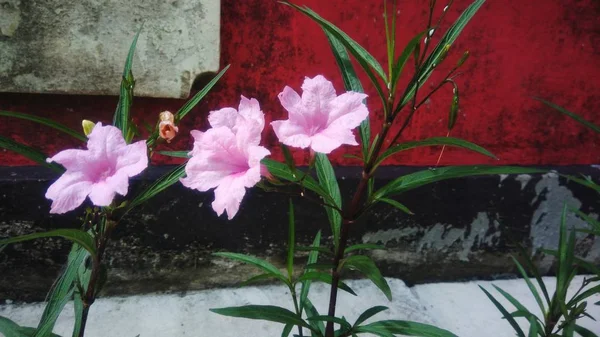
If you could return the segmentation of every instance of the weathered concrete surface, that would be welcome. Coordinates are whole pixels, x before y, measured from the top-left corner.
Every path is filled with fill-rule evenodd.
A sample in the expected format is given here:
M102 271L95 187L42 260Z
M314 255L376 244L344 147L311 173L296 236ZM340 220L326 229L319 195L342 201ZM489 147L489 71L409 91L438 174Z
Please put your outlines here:
M439 281L451 281L481 278L488 279L513 275L517 272L509 255L517 253L516 244L525 245L539 260L539 247L554 247L558 239L554 229L558 227L559 217L556 212L565 201L587 213L600 213L600 201L596 192L552 174L529 176L485 176L445 181L411 191L398 199L415 213L412 217L383 205L375 208L352 228L350 238L353 243L368 242L384 244L388 250L371 252L386 276L402 278L410 284ZM201 194L176 185L133 213L120 224L108 253L109 280L105 289L106 294L133 294L157 291L173 291L201 289L233 285L256 273L253 268L212 256L214 251L231 251L248 253L263 257L283 268L287 235L287 198L253 189L249 191L237 216L230 222L216 216L211 208L212 192ZM76 211L63 216L48 215L49 202L42 195L54 176L39 168L3 168L0 181L0 238L53 228L79 225ZM69 246L64 240L40 240L8 246L0 255L0 299L42 300L65 259ZM321 208L304 200L295 200L298 243L308 245L317 231L322 229L325 239L329 231L325 213ZM583 235L578 238L578 254L599 263L598 242L591 236ZM349 196L356 185L359 169L339 168L342 195ZM130 193L134 194L143 185L166 169L161 167L152 169L132 185ZM416 168L386 168L381 169L379 183ZM600 171L587 167L561 168L561 172L591 174L596 180ZM551 260L541 259L540 264L551 274ZM570 226L584 226L578 219L569 219ZM323 245L329 245L331 240L323 239ZM304 263L299 256L297 264Z
M118 95L123 66L131 43L136 32L143 25L133 66L136 83L135 94L141 96L181 98L188 96L195 77L202 73L219 70L220 0L150 0L144 1L110 0L106 1L94 0L73 1L67 0L1 0L0 5L0 91L7 92Z
M281 286L262 286L211 290L178 294L155 294L139 296L102 298L96 301L90 312L86 333L87 337L126 336L160 337L167 336L195 336L236 337L243 333L250 336L280 336L283 325L275 323L226 317L209 312L211 308L252 304L277 305L293 310L288 289ZM390 308L366 322L389 319L414 321L431 324L448 330L462 337L515 337L510 325L478 287L480 285L492 292L503 305L511 309L510 304L492 288L492 282L486 281L459 283L440 283L419 285L409 288L399 279L387 279L394 299L390 302L368 280L354 280L347 283L357 293L358 298L344 292L339 293L337 314L345 316L352 324L365 309L378 305L384 305ZM0 316L7 317L25 326L36 326L43 311L43 305L39 303L29 304L11 304L0 306ZM539 315L538 306L523 279L493 281L493 283L511 294L534 313ZM321 283L313 283L309 297L321 314L326 311L330 287ZM54 332L66 337L71 334L74 320L72 307L68 305L59 319ZM600 334L600 324L586 317L578 320L578 324ZM576 276L569 290L570 297L583 282L583 276ZM588 305L587 310L592 317L600 318L600 306ZM556 278L546 277L544 281L550 293L554 291ZM600 300L600 294L588 298L589 305ZM525 329L527 320L517 317L517 322Z

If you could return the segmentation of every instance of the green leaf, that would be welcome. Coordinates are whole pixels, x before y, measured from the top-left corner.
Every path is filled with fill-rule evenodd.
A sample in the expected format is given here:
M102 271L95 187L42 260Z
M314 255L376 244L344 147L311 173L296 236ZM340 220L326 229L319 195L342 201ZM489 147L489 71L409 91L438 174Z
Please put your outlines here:
M372 55L340 29L320 16L309 8L305 7L303 8L285 1L283 3L292 7L303 13L321 26L326 31L336 38L339 42L343 44L354 57L366 73L375 87L381 99L385 102L385 97L378 80L372 70L385 82L387 83L387 77L382 67Z
M342 43L333 35L324 29L325 34L328 40L337 64L340 70L344 84L346 90L362 93L364 90L351 62L346 49ZM361 139L361 145L363 157L363 161L367 156L370 139L370 131L369 116L360 124L359 131ZM364 102L366 105L366 100Z
M185 174L185 164L183 164L178 166L174 169L161 177L149 186L142 192L135 197L131 202L129 206L129 210L145 202L164 190L179 181Z
M61 237L67 239L80 245L94 256L96 253L96 249L94 239L90 234L84 231L77 229L58 229L45 232L39 232L6 239L0 240L0 245L5 245L20 242L41 238L56 237Z
M567 205L565 203L562 210L559 234L558 257L557 288L556 292L559 299L565 299L568 286L568 276L571 272L573 267L572 258L574 252L569 250L569 243L568 233L566 225L566 218L568 211Z
M287 309L275 306L265 305L246 305L248 306L231 307L214 309L210 309L210 311L221 315L227 316L270 321L285 324L290 324L307 328L312 331L315 329L307 323L297 314Z
M600 233L600 221L586 214L578 209L571 208L570 211L574 212L575 213L580 217L587 222L590 227L592 227L592 233Z
M333 204L331 197L319 184L316 180L309 175L305 175L299 171L292 172L287 165L279 162L274 161L270 159L264 159L260 162L266 166L270 173L274 176L280 179L285 180L292 182L298 182L302 179L302 186L314 192L324 198L325 201L331 204Z
M479 286L479 287L493 303L503 315L503 316L511 325L519 337L525 337L524 333L518 324L515 320L510 314L492 295L485 289L481 286Z
M392 301L392 294L388 284L381 274L381 273L371 258L363 255L355 255L349 257L345 259L342 266L352 270L357 270L366 276L384 293L388 300Z
M451 137L433 137L422 140L406 142L392 146L385 151L378 159L375 164L374 168L380 165L386 159L400 152L420 147L431 146L451 146L466 149L490 157L494 159L498 159L495 155L478 145L470 142L463 139Z
M393 73L391 82L392 86L391 92L396 92L396 89L400 75L401 75L405 65L417 46L420 44L421 39L426 32L425 31L418 34L411 39L397 59L392 73Z
M537 317L530 312L529 310L510 294L495 285L491 285L501 294L517 309L517 313L530 320L533 316L535 326L536 325L536 330L543 331L543 328L538 321ZM515 313L512 313L511 316L516 317ZM542 310L542 313L545 314L545 310Z
M396 109L397 112L408 103L412 98L416 91L417 82L420 86L424 85L427 80L435 68L436 68L447 53L447 46L452 45L461 33L464 28L477 12L482 5L484 4L485 0L475 0L461 15L447 31L423 63L418 74L418 81L412 81L410 84L401 100L401 102Z
M320 281L328 284L332 284L332 278L331 274L322 272L314 271L308 271L299 277L298 281L302 282L303 281ZM357 295L348 285L341 281L339 281L338 284L339 289L343 290L357 297Z
M308 298L305 298L304 305L306 312L307 319L310 319L312 317L316 317L320 316L319 312ZM311 326L316 334L315 336L325 336L325 326L323 321L315 320L309 320L308 322Z
M287 262L288 280L291 282L293 275L294 252L295 242L295 227L294 208L292 200L290 198L289 203L289 211L288 240L288 249Z
M120 95L117 107L113 119L113 125L121 130L126 141L130 138L129 125L131 119L130 114L130 109L132 104L134 85L135 87L135 81L132 72L132 64L136 46L141 31L141 27L136 34L130 47L126 60L123 72L120 90Z
M166 156L180 158L191 158L190 154L189 156L190 151L156 151L156 153Z
M306 301L308 301L308 295L310 288L311 284L311 280L305 280L301 282L301 287L299 309L301 315L305 306ZM317 263L319 251L313 249L309 254L307 261L308 265ZM321 231L318 231L312 243L312 247L316 248L320 247L321 235ZM309 272L308 269L305 273Z
M591 331L583 327L578 325L574 325L574 331L576 332L583 337L598 337L598 335Z
M82 323L83 319L82 320L83 312L83 305L82 294L78 291L80 290L75 290L73 297L74 313L74 317L75 321L74 326L72 337L79 337L80 332L82 327Z
M581 302L587 298L595 295L600 294L600 285L596 285L596 286L590 288L571 299L567 305L568 306L572 306L576 304Z
M238 286L243 287L259 282L273 278L274 278L274 275L270 273L264 273L252 277L243 282Z
M31 337L35 333L35 329L28 327L21 327L16 323L7 318L0 316L0 335L7 337ZM61 337L58 335L54 334L50 334L49 337Z
M555 104L538 97L533 97L533 99L537 100L558 111L571 118L581 124L591 129L596 133L600 133L600 126L597 125L591 122L586 120L582 117L559 106Z
M562 175L561 173L561 176L566 178L581 185L585 186L594 190L599 193L600 193L600 185L591 180L589 177L584 177L584 179L578 177L567 175Z
M307 320L312 321L319 321L332 322L337 324L346 329L351 329L352 327L347 321L341 318L322 315L318 315L320 316L312 316Z
M286 145L282 144L280 144L281 149L285 159L285 162L289 169L293 172L295 171L295 163L292 155L289 149Z
M44 154L33 148L23 144L17 142L11 139L0 136L0 148L15 152L39 164L47 167L55 171L60 173L64 172L64 168L62 166L55 163L47 163L46 160L48 157Z
M84 264L89 255L88 251L82 248L78 245L74 244L69 255L67 265L64 271L55 283L51 291L45 308L35 333L32 337L50 337L56 321L65 306L72 298L74 291L76 281L78 277L79 268Z
M532 260L528 256L528 254L522 246L518 245L519 251L524 258L524 262L529 272L534 276L536 280L538 285L542 291L543 294L547 304L551 302L551 301L546 287L537 268L534 264Z
M41 117L23 113L7 111L0 110L0 116L16 118L35 122L55 129L73 137L82 141L85 142L87 141L87 137L81 133L74 130L55 121L51 119Z
M543 173L546 171L537 169L521 167L501 166L449 166L419 171L399 177L384 186L373 194L373 199L378 199L395 195L432 183L449 179L469 176L499 174L520 174Z
M266 272L283 281L284 283L289 284L288 279L282 274L280 270L270 263L264 260L251 256L242 254L225 252L220 252L218 253L213 253L213 255L230 259L253 265Z
M293 324L286 324L282 332L281 337L288 337L292 330L294 326Z
M530 328L528 333L528 337L537 337L538 335L538 323L535 317L531 316L529 319Z
M381 312L389 309L388 307L382 306L375 306L370 308L365 311L359 316L354 324L355 327L358 326L370 318Z
M458 336L446 330L438 328L434 326L417 322L397 320L383 320L385 321L380 321L361 326L356 329L357 332L364 332L377 334L381 336L390 336L385 333L394 334L399 334L409 336L434 337L456 337Z
M317 153L315 165L320 185L322 188L330 197L334 202L334 206L341 209L342 204L341 195L335 173L331 164L326 155L321 153ZM332 234L333 234L335 247L339 246L339 239L342 217L340 213L335 209L325 206L325 208L330 223Z
M377 201L381 201L393 206L394 207L410 215L414 215L414 213L404 205L397 201L392 199L385 198L382 198L377 200Z
M229 69L230 65L228 65L218 73L210 82L191 99L184 104L175 114L175 118L176 124L185 117L200 101L214 86L225 73Z
M374 249L381 250L386 250L386 247L382 245L365 243L367 244L358 244L347 247L344 251L344 255L345 255L353 251L362 250L370 250Z
M512 257L513 260L519 271L523 277L527 285L534 297L537 303L540 308L542 313L546 314L546 310L544 304L540 295L535 286L531 281L525 270L519 262L519 261ZM550 303L546 303L549 305L550 307Z

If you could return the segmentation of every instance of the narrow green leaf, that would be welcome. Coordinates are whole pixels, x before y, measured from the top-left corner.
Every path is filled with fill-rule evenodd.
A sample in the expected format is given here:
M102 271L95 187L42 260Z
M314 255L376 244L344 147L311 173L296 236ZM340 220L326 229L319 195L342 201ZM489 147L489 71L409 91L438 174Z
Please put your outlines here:
M94 256L96 253L96 249L94 239L90 234L84 231L77 229L58 229L45 232L39 232L6 239L0 240L0 245L4 245L36 239L40 238L57 237L61 237L67 239L80 245Z
M500 166L448 166L438 168L419 171L399 177L384 186L373 194L373 199L379 199L383 197L388 197L400 194L409 190L439 181L456 178L469 176L499 174L522 174L543 173L547 171L537 169L522 167Z
M332 284L332 278L331 274L322 272L314 271L308 271L299 277L298 281L302 282L303 281L320 281L328 284ZM343 290L357 297L357 295L345 282L339 281L338 285L339 289Z
M591 180L591 178L587 177L581 178L574 176L566 175L562 175L561 173L561 176L566 178L571 181L575 182L579 184L592 189L599 193L600 193L600 185Z
M538 323L535 317L529 317L529 321L530 327L528 334L528 337L537 337L538 335Z
M383 102L385 102L385 96L377 78L373 72L374 71L383 81L387 83L387 77L382 67L372 55L344 32L334 25L326 20L310 9L306 7L303 8L285 1L283 3L292 7L306 15L321 26L325 30L338 40L354 56L369 78L374 86Z
M533 314L523 305L516 299L511 295L502 289L496 286L497 285L492 285L495 289L507 299L517 310L517 312L511 314L512 317L522 316L528 318L526 319L530 319L533 317L535 325L537 330L543 331L543 327L538 320L538 318ZM545 315L545 310L541 312Z
M322 337L325 336L325 326L323 321L315 320L307 320L313 329L311 330L316 334L315 337L320 336ZM320 316L318 311L311 301L307 298L305 298L304 303L307 319L314 317Z
M398 320L385 320L383 321L379 321L358 327L355 331L360 332L367 332L374 333L381 332L396 335L396 334L409 336L432 337L458 337L458 336L446 330L438 328L434 326L422 323ZM379 335L382 336L388 336L387 334Z
M294 326L293 324L286 324L282 332L281 337L288 337L292 330Z
M393 73L391 82L392 84L392 88L391 92L396 92L396 88L401 74L407 62L411 55L413 55L415 49L417 45L419 45L421 40L423 36L426 32L425 31L418 34L411 39L397 59L392 73Z
M0 316L0 335L7 337L31 337L35 333L35 329L28 327L21 327L16 323L7 318ZM54 334L50 334L49 337L61 337L58 335Z
M305 280L301 282L300 302L299 305L300 313L302 313L305 306L306 301L308 301L308 295L310 288L311 284L311 280ZM312 264L317 263L319 251L318 250L310 251L307 261L308 265ZM320 247L321 237L321 231L318 231L315 237L311 246L315 248ZM305 273L310 271L306 270Z
M280 146L284 155L285 160L286 164L291 171L294 172L295 170L295 165L293 157L289 149L286 145L282 144L280 144Z
M599 294L600 294L600 285L595 285L597 286L592 287L581 293L569 301L568 306L571 306L581 302L589 297Z
M325 201L332 204L333 202L330 195L324 190L314 178L309 175L305 175L301 171L292 172L287 165L279 162L274 161L270 159L264 159L260 162L266 166L269 172L274 176L280 179L292 182L299 182L303 176L302 182L302 186L309 190L313 191L320 196L324 198Z
M387 77L382 67L376 59L372 55L340 29L328 21L324 19L312 10L306 7L303 8L285 1L283 3L292 7L306 15L321 26L325 30L332 35L347 48L350 52L361 64L363 63L369 66L364 70L371 68L387 83Z
M121 130L125 139L130 139L129 124L131 119L130 114L130 109L132 104L134 85L135 87L135 81L132 72L132 64L137 42L141 31L141 27L136 34L133 40L128 53L123 71L118 104L113 119L113 125Z
M570 211L575 213L581 218L588 223L589 226L592 227L592 232L596 232L600 233L600 221L583 212L578 209L570 208Z
M189 156L190 151L156 151L156 153L166 156L174 157L179 158L191 158L190 154Z
M315 164L320 186L330 197L330 199L334 201L334 205L340 210L342 207L341 195L335 173L329 160L325 154L317 153ZM342 216L337 210L327 206L324 206L330 223L331 229L334 239L334 244L336 248L339 244L339 238L342 221Z
M219 252L217 253L213 253L213 255L230 259L253 265L266 272L283 281L284 283L289 284L288 280L283 274L280 270L270 263L264 260L251 256L243 254L224 252Z
M289 215L288 226L288 249L287 262L288 280L291 282L293 275L294 252L295 242L295 225L294 208L292 200L290 198L289 203L289 212L288 217Z
M522 246L518 244L519 253L525 258L523 259L528 271L534 276L540 289L541 289L547 304L550 306L550 302L551 302L548 291L537 268L534 264L532 260L528 256L528 254Z
M389 309L388 307L382 306L375 306L370 308L365 311L359 316L354 324L355 327L358 326L370 318L381 312Z
M218 73L210 82L191 99L184 104L175 114L175 122L177 123L183 119L200 101L214 86L225 73L229 69L230 65L228 65Z
M64 271L55 283L49 295L47 303L37 328L33 337L46 337L51 336L56 321L65 306L72 298L74 291L76 281L78 277L78 272L82 264L84 264L89 255L88 251L82 248L78 245L74 244L69 255L67 265Z
M554 109L560 112L576 121L581 124L591 129L596 133L600 133L600 126L586 120L582 117L575 113L569 111L564 108L553 103L537 97L533 97L533 99L537 100Z
M508 321L515 331L519 337L525 337L525 334L513 317L510 314L488 291L481 286L478 287L486 294L486 295L503 315L504 318Z
M384 198L382 198L377 200L377 201L381 201L386 203L410 215L414 215L414 213L404 205L397 201L392 199Z
M64 172L64 168L62 166L55 163L50 163L46 162L47 157L46 155L31 147L17 142L11 139L0 136L0 148L15 152L39 164L47 167L55 171L60 173Z
M573 253L568 251L568 234L566 224L566 218L568 209L566 203L565 203L562 210L561 217L559 233L558 258L557 287L556 292L559 299L565 299L568 286L567 278L570 273L572 269L572 265L568 264L569 255Z
M252 277L243 282L238 286L243 287L259 282L264 281L269 279L274 278L274 275L270 273L264 273Z
M396 110L397 112L411 100L415 93L417 84L423 86L435 68L436 68L447 53L447 48L453 44L465 27L485 2L485 0L475 0L460 16L447 31L423 63L418 74L418 81L411 81Z
M378 159L374 167L378 166L386 159L400 152L420 147L433 146L449 146L461 148L473 151L480 154L490 157L494 159L498 159L496 156L484 148L478 145L463 139L451 137L433 137L422 140L406 142L392 146L385 151Z
M357 270L366 276L384 293L388 300L392 301L392 294L388 284L381 274L381 273L371 258L363 255L355 255L349 257L345 259L343 263L343 267L353 270Z
M546 310L542 299L534 284L531 281L525 270L519 262L519 261L512 257L513 260L519 271L523 277L527 285L534 297L537 303L541 310L541 312L545 314ZM548 306L550 306L550 303L547 303Z
M333 35L324 29L325 34L329 42L331 49L341 73L345 88L348 91L360 92L360 93L364 92L362 85L356 73L349 57L346 49L342 43ZM370 131L369 116L360 124L359 131L361 139L361 144L363 159L367 157L370 139ZM366 99L364 103L366 104Z
M574 325L574 331L578 333L580 336L585 337L597 337L599 336L595 333L589 330L588 329L578 325Z
M370 250L374 249L381 250L386 250L386 247L382 245L365 243L367 244L357 244L347 247L344 252L345 255L353 251L362 250Z
M315 329L307 323L299 316L295 313L287 309L275 306L265 305L246 305L248 306L231 307L214 309L210 309L210 311L221 315L227 316L270 321L285 324L290 324L307 328L312 331Z
M82 294L78 291L80 290L75 290L73 297L74 313L74 317L75 321L74 326L72 337L79 337L82 326L83 306Z
M352 327L347 321L341 318L322 315L318 315L320 316L313 316L307 319L310 321L319 321L332 322L337 324L346 329L351 329Z
M142 192L133 199L129 205L129 210L140 205L153 197L167 188L179 181L185 174L185 164L183 164L178 166L174 169L161 177L149 186Z
M7 111L0 110L0 116L2 116L21 119L35 122L55 129L73 137L82 141L85 142L87 141L87 137L80 132L78 132L51 119L41 117L23 113Z

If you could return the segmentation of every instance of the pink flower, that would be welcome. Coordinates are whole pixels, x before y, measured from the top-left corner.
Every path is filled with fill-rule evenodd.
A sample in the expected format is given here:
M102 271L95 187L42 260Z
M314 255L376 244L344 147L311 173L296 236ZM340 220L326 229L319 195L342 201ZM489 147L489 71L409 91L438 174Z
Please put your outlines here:
M56 162L64 166L66 171L61 177L48 188L45 197L52 200L50 212L60 214L74 209L81 205L88 195L92 202L95 206L107 206L111 204L116 193L125 196L128 190L128 179L142 172L148 165L146 141L140 141L133 144L127 145L120 130L113 126L104 126L100 123L97 123L88 137L87 150L70 149L62 151L46 161L51 162Z
M329 153L343 144L358 145L352 130L358 126L368 115L368 109L362 101L368 96L357 92L347 92L337 96L332 83L319 75L311 79L306 77L302 87L303 92L301 97L292 89L286 86L278 96L282 105L289 112L289 120L275 121L271 123L278 138L283 144L294 147L305 148L309 147L316 152Z
M220 216L225 210L230 220L236 215L247 188L253 187L261 180L261 166L260 161L270 153L267 149L259 145L264 124L264 115L260 108L258 101L254 99L247 99L242 95L238 111L232 108L226 108L211 112L208 118L211 128L205 132L195 131L190 132L194 138L194 147L190 153L192 157L188 162L185 169L187 176L181 179L183 186L205 192L215 187L215 198L212 204L213 209Z

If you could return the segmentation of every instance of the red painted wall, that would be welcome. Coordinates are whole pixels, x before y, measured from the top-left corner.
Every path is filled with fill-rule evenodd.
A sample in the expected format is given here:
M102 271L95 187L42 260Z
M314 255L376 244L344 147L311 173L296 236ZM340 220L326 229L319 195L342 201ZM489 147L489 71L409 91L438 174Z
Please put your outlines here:
M438 82L465 50L470 50L471 56L457 81L461 92L461 105L458 123L451 135L478 143L495 153L502 160L494 161L458 149L446 149L440 164L492 163L497 164L594 164L600 162L599 137L529 97L540 96L579 113L590 120L600 123L597 112L600 106L600 4L597 0L489 0L453 46L445 64L431 77L426 89ZM237 106L241 94L259 99L269 122L286 116L275 95L287 84L298 90L304 76L324 75L332 80L340 92L344 88L325 37L318 26L290 8L269 0L222 0L221 65L233 65L220 83L181 125L181 135L164 149L190 149L189 129L206 127L205 119L208 111L226 106ZM0 109L32 113L56 119L74 128L79 128L82 118L110 122L117 97L14 94L0 94ZM350 0L340 1L303 0L300 4L305 4L346 31L384 64L385 54L381 1ZM34 124L1 118L0 134L41 148L49 155L77 144L68 137ZM405 140L445 135L451 93L448 87L434 96L415 117ZM399 0L399 41L401 46L426 26L427 0ZM160 111L175 110L183 104L183 100L136 98L134 103L135 119L154 123ZM402 165L432 165L437 161L441 149L429 148L405 153L388 163ZM29 165L28 160L7 152L0 152L0 165ZM357 153L358 148L342 148L334 153L335 163L355 166L356 161L342 157L345 152ZM443 29L469 4L470 0L455 0ZM272 129L266 128L263 142L270 144L276 158L279 154ZM376 121L380 113L375 92L368 90L371 98L368 105ZM156 157L155 163L174 163L173 159ZM300 161L305 156L299 150L296 155Z

